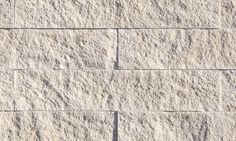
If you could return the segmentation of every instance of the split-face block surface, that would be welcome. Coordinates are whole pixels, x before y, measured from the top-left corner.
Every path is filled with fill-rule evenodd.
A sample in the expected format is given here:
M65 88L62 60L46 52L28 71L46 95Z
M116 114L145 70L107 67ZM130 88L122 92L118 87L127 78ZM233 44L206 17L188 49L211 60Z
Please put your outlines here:
M235 12L236 2L232 0L147 0L143 1L133 0L98 0L94 1L82 0L77 1L71 0L59 0L55 1L39 0L0 0L0 127L1 140L107 140L111 141L122 140L134 141L138 140L163 141L187 141L191 140L218 141L229 141L236 140L235 132L236 85L236 36L235 31L236 25Z

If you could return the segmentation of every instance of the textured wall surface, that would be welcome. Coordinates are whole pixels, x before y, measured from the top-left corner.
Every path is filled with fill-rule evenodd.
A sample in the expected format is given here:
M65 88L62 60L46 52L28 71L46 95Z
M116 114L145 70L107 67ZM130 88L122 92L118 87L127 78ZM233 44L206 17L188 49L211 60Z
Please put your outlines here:
M236 0L0 0L0 140L7 141L100 141L236 141Z

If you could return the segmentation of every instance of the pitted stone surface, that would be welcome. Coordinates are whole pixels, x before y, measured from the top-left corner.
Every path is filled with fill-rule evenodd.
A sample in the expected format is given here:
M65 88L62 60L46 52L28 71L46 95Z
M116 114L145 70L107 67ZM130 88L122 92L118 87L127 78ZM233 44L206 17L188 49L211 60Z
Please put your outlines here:
M10 28L14 27L14 0L0 0L0 28Z
M1 140L16 140L20 141L27 140L53 140L57 141L64 140L81 140L100 141L102 140L107 141L111 141L113 137L112 138L112 134L114 126L113 122L114 120L113 113L97 112L18 112L14 113L0 113L0 119L1 117L0 124L1 128L0 129Z
M218 68L225 69L232 69L236 68L236 47L235 49L236 43L236 34L234 30L230 31L231 30L221 30L220 34L219 39L218 39L220 43L219 43L217 47L220 48L219 53L220 54L218 60L217 59L218 64Z
M15 97L14 92L14 72L12 71L0 71L0 111L5 110L14 110L15 105L14 101Z
M221 11L221 26L224 28L236 28L236 16L235 18L236 12L236 1L234 0L221 0L220 2L222 10Z
M219 7L218 0L147 0L143 1L137 0L118 0L117 4L118 8L119 18L121 27L126 27L130 28L134 27L139 28L179 28L198 28L196 27L205 28L211 28L218 27L219 23Z
M220 97L219 88L219 77L220 73L212 71L170 71L116 71L114 82L114 87L118 96L120 97L119 102L119 109L124 110L153 110L176 111L213 111L218 110L219 106L219 95Z
M161 141L170 141L179 140L183 141L198 140L210 141L210 132L209 132L212 121L211 116L203 114L191 113L166 113L159 112L155 113L121 113L119 119L119 140L125 140L134 141L138 140Z
M114 72L108 71L55 71L16 71L16 80L15 84L16 88L16 103L18 110L23 110L27 109L32 110L43 110L47 109L52 110L65 110L69 109L80 110L115 110L117 109L124 110L184 110L209 111L218 110L219 106L219 73L211 71L116 71Z
M236 115L233 111L232 113L227 112L223 112L221 113L215 113L212 115L213 121L214 121L212 125L213 125L213 130L209 132L214 135L211 139L211 140L218 141L231 141L236 140Z
M120 67L130 69L148 69L146 68L155 69L186 69L193 68L191 69L204 68L216 68L216 63L217 56L219 52L215 52L220 49L217 48L218 42L216 37L218 32L213 31L191 30L129 30L120 30Z
M221 85L222 89L222 109L228 111L235 111L236 109L236 88L235 90L236 84L236 71L232 70L233 71L223 71L222 74L221 79L222 87Z
M227 69L236 67L236 60L234 59L236 55L235 45L235 41L236 37L234 31L222 30L180 30L164 29L160 30L156 29L149 29L147 30L120 30L119 34L120 46L120 51L119 55L120 59L119 66L123 69Z
M175 28L177 27L188 28L192 27L197 28L197 27L204 28L216 28L219 24L219 7L218 0L183 0L179 1L167 0L148 0L144 1L132 0L104 0L88 1L84 0L80 1L66 0L60 0L55 2L44 0L22 0L20 1L16 1L16 27L25 27L48 28L114 28L118 27L123 28L154 28L163 27L161 28L171 27Z
M22 71L16 71L16 83L15 81L16 88L16 108L19 110L82 110L104 110L115 109L118 101L115 101L116 97L116 92L113 90L111 78L113 77L111 72L103 71L54 71Z
M13 65L14 63L14 46L11 46L12 38L13 40L12 32L11 32L7 30L0 30L0 69L11 69L15 66Z
M112 68L115 61L116 39L116 31L114 30L56 30L17 30L13 32L14 34L14 43L12 47L16 47L16 57L15 55L17 69L107 69Z
M20 0L16 2L16 27L52 28L98 28L111 27L115 27L116 18L115 13L116 8L114 0L98 0L94 1L82 0L78 1L70 0L59 0L55 1L41 0Z
M177 140L184 141L190 141L194 140L203 141L201 140L208 141L221 141L223 140L228 141L235 140L235 132L236 134L235 125L236 127L235 113L201 113L179 112L172 112L168 113L162 112L124 112L119 115L119 139L122 140L136 141L137 140L160 141L173 141Z

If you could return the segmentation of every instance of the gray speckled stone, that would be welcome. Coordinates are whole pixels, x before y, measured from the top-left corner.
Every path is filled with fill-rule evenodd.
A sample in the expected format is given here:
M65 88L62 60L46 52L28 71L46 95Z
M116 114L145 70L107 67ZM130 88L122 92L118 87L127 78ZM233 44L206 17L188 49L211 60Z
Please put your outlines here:
M14 43L13 45L16 49L16 57L15 55L17 69L102 69L113 68L115 60L116 48L116 30L14 30Z
M32 140L41 140L45 141L50 140L58 141L73 140L78 140L100 141L102 140L107 141L111 141L113 137L112 137L114 126L113 122L114 118L113 113L97 112L19 112L13 113L0 113L0 119L1 117L0 124L1 128L0 129L1 140L15 140L19 141Z

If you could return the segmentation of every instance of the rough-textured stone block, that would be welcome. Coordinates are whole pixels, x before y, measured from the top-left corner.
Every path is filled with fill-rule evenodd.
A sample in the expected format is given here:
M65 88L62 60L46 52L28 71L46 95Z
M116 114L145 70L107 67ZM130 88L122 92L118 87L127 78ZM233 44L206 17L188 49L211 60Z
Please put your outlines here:
M236 86L236 71L232 70L233 71L224 71L222 72L221 81L221 87L222 91L221 89L222 100L221 107L222 105L222 110L231 111L235 111L236 109L236 88L235 90Z
M48 109L58 109L107 110L111 109L132 110L194 110L207 111L218 110L219 98L219 83L218 79L219 73L212 71L117 71L113 72L109 71L89 71L16 71L16 91L17 95L16 102L16 106L19 110L26 109L35 109L39 110Z
M236 139L236 114L234 112L230 113L227 112L223 113L225 112L217 113L217 112L212 114L213 121L212 126L213 124L213 129L211 131L207 131L211 134L212 134L211 141L235 141Z
M14 98L15 100L14 89L14 72L9 70L10 71L0 71L0 110L13 110L15 105Z
M153 27L161 27L165 28L172 27L172 28L181 27L191 28L202 27L208 28L218 27L219 19L219 7L218 0L147 0L143 1L137 0L117 0L117 7L119 15L120 27L140 27L144 28Z
M218 78L220 73L216 71L116 71L113 86L116 90L116 95L120 97L119 104L119 108L122 110L170 110L197 111L195 110L204 111L211 111L218 110L219 100L219 82Z
M55 106L63 106L59 104L64 104L64 99L66 100L60 92L60 82L61 84L60 77L60 71L29 71L23 70L21 71L16 71L15 74L15 79L16 107L17 110L35 110L33 109L40 110L44 109L48 106L47 105L51 104ZM55 99L51 99L49 98L55 95L59 98L55 100L57 100L62 103L56 103L58 102L53 100Z
M221 27L226 28L236 28L236 1L234 0L222 0L220 1L221 3L220 2L221 10Z
M113 122L114 118L113 113L98 112L94 113L90 112L34 112L18 112L16 113L0 113L0 119L1 117L0 124L1 128L0 129L1 140L15 140L19 141L32 140L44 140L42 141L51 140L57 141L68 140L78 140L100 141L102 140L107 141L111 141L113 137L112 137L114 126Z
M114 109L117 104L114 104L118 101L113 100L116 98L112 86L112 82L109 80L113 77L111 72L101 71L16 71L16 97L16 108L20 110L28 110L26 109L35 110L43 110L47 109L52 110L105 110Z
M13 38L12 37L12 32L7 30L0 30L0 69L10 69L14 67L13 65L14 63L14 47L10 45L12 44L11 43Z
M16 49L16 68L19 69L105 69L113 66L115 61L116 47L116 30L53 30L14 30L14 45Z
M16 1L16 27L27 27L50 28L103 28L126 27L142 28L149 27L192 27L196 28L198 27L211 28L218 27L219 17L219 11L218 0L183 0L179 1L167 0L148 0L144 1L132 0L106 0L88 1L84 0L80 1L66 0L60 0L56 2L41 0L23 0L19 1Z
M152 112L145 113L121 113L119 116L118 126L119 128L119 140L138 141L142 141L146 140L151 141L206 141L211 141L212 119L209 114L193 113L166 113L160 112L156 113Z
M215 69L236 68L236 52L235 45L236 35L234 31L220 30L175 30L171 29L165 30L155 30L120 30L119 57L119 67L122 69Z
M114 27L116 20L116 9L114 0L98 0L94 1L82 0L78 1L72 0L59 0L55 1L41 0L16 0L16 27L21 27L44 28L76 28L74 27L81 28L93 28Z
M219 53L217 62L218 66L217 68L228 69L236 69L236 47L235 49L236 43L236 33L233 29L232 31L228 30L221 30L220 33L218 40L220 43L218 45L217 50L219 50Z
M207 68L215 68L216 64L217 54L216 54L218 42L216 36L215 38L217 32L213 31L191 30L174 30L120 30L120 49L119 57L120 61L119 65L121 69L179 69L200 68L198 69Z
M195 113L187 112L183 113L179 112L178 113L170 112L172 113L158 112L145 112L147 113L142 112L136 113L129 112L119 114L119 119L118 124L119 130L119 139L122 140L136 141L137 140L160 141L221 141L232 141L236 140L236 135L235 137L236 129L236 113L226 113L222 112L218 113Z
M14 25L14 0L0 0L0 28L12 28Z
M72 105L69 107L72 107L87 110L106 110L110 109L112 110L117 109L117 103L118 98L115 90L113 86L113 79L114 75L113 72L109 71L64 71L62 74L63 90L63 94L68 96L69 101L67 102ZM73 92L78 91L75 93Z

